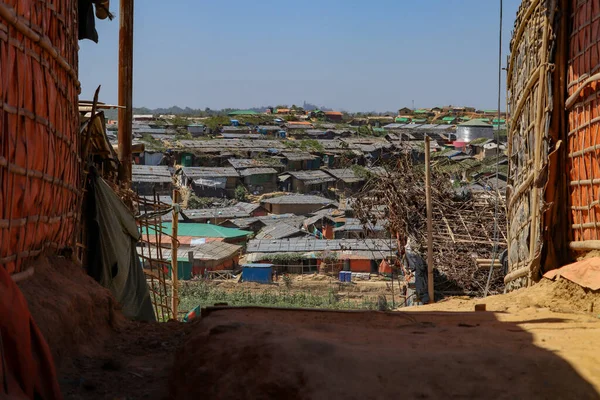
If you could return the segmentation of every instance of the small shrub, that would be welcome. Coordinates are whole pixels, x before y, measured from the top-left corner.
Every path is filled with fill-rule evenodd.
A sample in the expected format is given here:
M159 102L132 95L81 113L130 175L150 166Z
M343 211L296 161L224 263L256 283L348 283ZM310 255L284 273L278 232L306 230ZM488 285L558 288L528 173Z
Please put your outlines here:
M235 199L239 201L244 202L247 200L247 191L245 187L240 185L241 186L237 186L234 193Z
M282 276L284 277L282 278L285 286L288 290L291 289L293 281L292 280L291 276L288 274Z

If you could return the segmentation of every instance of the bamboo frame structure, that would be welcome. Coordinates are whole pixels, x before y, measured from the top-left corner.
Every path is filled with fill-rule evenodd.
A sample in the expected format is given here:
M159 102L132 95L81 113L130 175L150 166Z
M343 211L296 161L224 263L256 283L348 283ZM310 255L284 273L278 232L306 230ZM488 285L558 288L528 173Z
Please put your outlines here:
M509 188L507 192L508 246L508 273L504 280L508 291L530 285L537 280L544 257L544 230L546 222L545 213L548 206L546 202L546 190L549 177L546 172L549 164L549 155L553 150L550 145L551 140L550 123L554 112L553 95L553 51L556 39L553 29L555 21L556 0L527 0L522 2L515 24L515 31L511 43L511 56L509 61L507 83L508 92L507 97L510 119L508 136L509 172Z

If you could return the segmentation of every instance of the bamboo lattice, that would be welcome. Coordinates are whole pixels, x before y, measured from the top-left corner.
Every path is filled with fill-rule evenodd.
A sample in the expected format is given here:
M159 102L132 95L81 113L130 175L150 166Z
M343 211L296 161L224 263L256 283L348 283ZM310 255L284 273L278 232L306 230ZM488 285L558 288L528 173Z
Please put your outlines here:
M77 100L79 85L77 78L78 48L77 4L75 0L58 0L50 2L15 0L7 0L0 3L0 235L0 264L11 273L19 272L23 267L23 261L38 255L47 248L60 249L71 245L76 225L79 218L78 199L81 195Z
M505 282L509 291L531 283L532 278L539 272L541 255L543 251L542 230L544 226L543 211L546 206L544 196L547 180L543 173L548 164L549 146L549 123L552 111L551 73L552 23L554 16L553 0L527 0L522 2L516 18L515 29L511 42L511 54L508 68L507 95L510 118L508 138L509 166L509 175L507 197L508 238L509 252L508 258L509 267Z
M572 29L570 40L570 53L568 69L568 93L570 97L567 101L568 115L568 145L569 157L572 241L571 248L578 250L599 250L600 246L596 241L600 240L600 1L572 0L572 13L571 17Z

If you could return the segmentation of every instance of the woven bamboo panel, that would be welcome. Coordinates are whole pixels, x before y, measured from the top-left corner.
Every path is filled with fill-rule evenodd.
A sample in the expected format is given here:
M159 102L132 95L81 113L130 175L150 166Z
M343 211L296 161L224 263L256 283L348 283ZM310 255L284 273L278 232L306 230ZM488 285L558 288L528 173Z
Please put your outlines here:
M551 115L551 104L549 84L551 77L549 62L552 39L550 22L553 18L549 0L524 0L519 9L511 42L511 56L508 69L507 95L510 118L508 137L509 165L509 189L507 193L507 206L509 253L509 272L505 279L508 291L531 283L531 278L539 266L542 247L541 236L545 181L541 171L547 166L548 154L548 125Z
M0 239L0 264L11 273L21 271L23 260L36 256L47 248L60 248L72 245L73 233L77 218L77 200L79 196L78 125L77 100L79 84L77 80L77 0L40 1L36 0L3 0L0 4Z
M600 240L600 75L600 14L600 0L572 0L572 31L570 39L570 53L568 69L568 139L572 228L572 241L579 244L578 249L591 250L596 247L591 241Z

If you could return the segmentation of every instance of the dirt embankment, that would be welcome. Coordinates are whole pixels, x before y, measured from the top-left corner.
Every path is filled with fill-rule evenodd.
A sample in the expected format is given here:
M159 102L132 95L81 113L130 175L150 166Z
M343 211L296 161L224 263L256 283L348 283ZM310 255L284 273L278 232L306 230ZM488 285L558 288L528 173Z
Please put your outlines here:
M105 339L126 325L126 321L118 310L118 306L109 291L100 286L79 267L64 258L53 256L41 257L34 263L34 274L31 278L20 283L19 287L27 300L30 311L33 317L49 345L56 363L58 367L71 356L95 352L95 348L102 345Z
M132 323L122 319L108 293L75 266L61 259L40 260L33 278L21 284L30 304L31 310L59 363L60 384L66 399L144 399L333 398L507 398L600 399L600 371L597 343L600 332L598 293L591 293L565 282L543 282L538 286L506 295L486 298L488 312L471 312L476 301L459 298L395 313L261 310L220 310L192 323Z
M476 303L485 303L488 311L503 312L517 312L526 308L545 309L553 312L564 313L588 313L600 317L600 291L593 291L582 287L565 279L559 279L555 281L543 279L539 283L529 288L519 290L503 295L491 296L485 299L472 299L464 297L455 297L444 300L436 304L430 305L425 308L430 311L434 310L445 311L471 311Z

